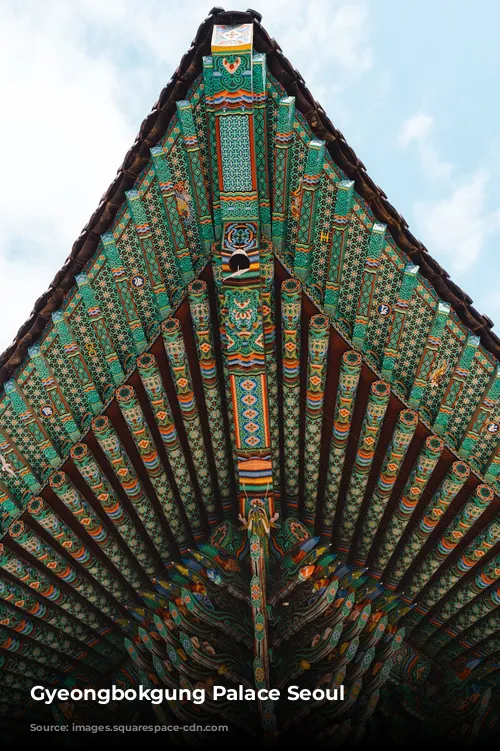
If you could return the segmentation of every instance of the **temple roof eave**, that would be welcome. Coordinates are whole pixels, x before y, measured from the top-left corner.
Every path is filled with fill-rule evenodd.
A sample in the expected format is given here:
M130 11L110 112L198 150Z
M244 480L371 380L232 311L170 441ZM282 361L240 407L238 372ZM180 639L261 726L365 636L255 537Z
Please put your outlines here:
M484 347L500 360L500 339L492 330L493 322L474 308L470 297L451 280L448 274L409 230L407 222L389 202L383 190L375 184L341 132L334 126L319 103L313 98L300 74L283 54L277 42L269 36L260 23L261 15L251 10L246 12L228 11L215 6L198 30L190 48L182 58L176 71L161 93L151 111L142 123L137 136L111 184L105 192L97 208L75 242L68 258L44 294L36 301L31 316L20 328L12 345L0 355L0 386L13 375L25 358L28 348L39 340L53 312L59 309L65 297L74 285L75 277L95 254L102 234L109 230L125 197L125 192L131 189L150 157L150 149L157 144L176 110L176 102L184 98L191 85L202 70L202 57L210 53L210 40L213 27L216 23L254 23L254 46L257 51L266 53L268 70L296 100L296 108L304 116L315 135L325 141L326 147L334 160L347 176L355 181L356 190L367 202L377 220L386 224L395 241L414 263L420 265L420 272L433 286L442 300L451 303L458 316L471 332L479 336Z

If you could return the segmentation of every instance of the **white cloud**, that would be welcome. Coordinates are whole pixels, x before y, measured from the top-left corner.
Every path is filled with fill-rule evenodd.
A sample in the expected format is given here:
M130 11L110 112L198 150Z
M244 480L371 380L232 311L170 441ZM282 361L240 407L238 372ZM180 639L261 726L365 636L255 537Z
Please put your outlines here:
M453 167L451 163L440 158L438 150L434 142L434 130L435 122L433 117L424 112L417 112L405 121L397 137L397 143L401 148L405 148L414 143L417 145L422 167L426 175L434 180L443 181L451 179Z
M419 112L409 117L404 123L397 138L399 146L406 147L413 141L420 141L428 137L431 132L434 125L434 118L427 114L422 112Z
M416 202L415 207L415 216L424 241L431 253L435 254L437 258L451 263L451 270L458 274L465 272L473 266L490 235L495 233L500 227L500 210L490 211L487 206L487 189L489 177L485 169L478 169L470 179L454 188L450 194L436 202Z
M178 64L210 7L204 0L185 2L158 0L60 0L15 2L0 2L2 41L0 48L0 147L4 179L0 192L0 352L7 347L61 265L132 144L140 124ZM300 0L265 0L263 24L277 38L284 51L302 72L318 100L326 92L344 90L352 79L371 68L367 0L319 0L307 4ZM249 0L240 0L235 7L246 10Z
M485 312L492 320L494 324L494 330L498 335L498 326L496 325L500 317L500 293L498 292L495 278L493 277L490 281L491 289L483 290L482 306L481 311Z
M430 252L455 274L461 275L473 266L490 236L500 228L500 211L491 211L488 207L488 183L491 178L491 171L480 167L468 178L458 178L453 164L442 159L435 142L435 118L426 112L418 111L404 122L397 136L397 143L400 148L406 148L413 144L416 146L424 175L435 184L442 197L434 201L417 201L414 205L414 212L417 228Z
M55 7L29 6L30 10L2 4L0 14L2 41L0 48L0 68L3 72L0 82L0 138L3 175L0 208L0 351L10 343L18 328L28 316L36 299L42 294L70 251L73 242L95 208L104 189L111 181L133 137L134 129L116 104L119 80L113 67L103 59L94 59L76 42L80 26L72 29L69 15L61 7L61 16Z
M354 81L372 68L374 63L371 42L369 3L364 0L318 0L311 2L300 0L275 0L271 3L266 3L263 12L263 24L270 34L275 36L285 55L297 67L315 98L334 115L340 106L341 96Z
M419 146L421 160L423 169L427 176L436 181L451 181L453 169L453 165L449 162L442 160L436 147L432 142L422 141Z

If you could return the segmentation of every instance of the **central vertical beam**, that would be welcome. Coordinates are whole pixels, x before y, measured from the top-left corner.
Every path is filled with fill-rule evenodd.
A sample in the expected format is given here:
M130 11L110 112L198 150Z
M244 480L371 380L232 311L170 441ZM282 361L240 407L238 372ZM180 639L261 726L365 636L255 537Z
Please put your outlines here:
M210 76L211 105L214 113L222 229L219 258L224 326L225 352L227 360L234 417L241 515L246 519L257 498L269 519L274 515L272 456L262 297L261 235L256 151L260 146L260 140L256 140L253 83L253 26L245 24L240 26L214 26L211 65L205 65L205 76ZM266 72L259 58L259 76ZM265 87L260 79L259 89Z
M265 183L258 169L257 150L262 149L261 138L256 138L256 125L254 87L254 61L256 66L256 94L265 92L265 67L263 57L253 55L253 24L236 26L214 26L211 65L205 64L205 76L211 78L206 87L211 94L211 109L214 117L216 154L222 225L220 247L214 249L224 325L224 343L235 428L240 517L249 530L252 564L252 581L251 598L254 626L254 680L256 688L269 688L268 640L266 580L267 540L274 514L273 470L262 293L266 275L261 263L261 247L264 252L269 250L268 240L261 241L261 217L258 185L263 191ZM275 726L273 702L260 702L259 707L265 733L272 733Z

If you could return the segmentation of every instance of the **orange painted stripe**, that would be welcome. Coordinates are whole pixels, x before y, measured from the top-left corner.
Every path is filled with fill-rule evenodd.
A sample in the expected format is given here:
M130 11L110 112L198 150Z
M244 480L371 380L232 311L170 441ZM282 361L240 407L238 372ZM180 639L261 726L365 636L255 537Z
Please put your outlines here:
M233 409L234 417L236 432L236 447L241 448L240 434L240 430L238 418L237 400L236 393L236 385L234 376L230 376L230 383L233 405Z

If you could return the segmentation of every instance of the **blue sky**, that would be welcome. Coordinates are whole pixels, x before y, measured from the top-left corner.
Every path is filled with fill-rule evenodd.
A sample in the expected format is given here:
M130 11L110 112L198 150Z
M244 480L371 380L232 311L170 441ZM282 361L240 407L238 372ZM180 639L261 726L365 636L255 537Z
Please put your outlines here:
M263 15L263 23L301 74L315 96L416 235L474 301L476 308L500 323L500 110L498 102L500 2L480 0L473 5L460 0L256 0L252 3ZM199 25L214 3L187 0L5 0L0 5L0 148L4 177L0 191L0 352L7 347L65 259L131 145L140 124L175 69ZM245 10L251 0L224 6Z

